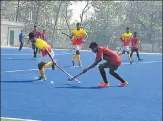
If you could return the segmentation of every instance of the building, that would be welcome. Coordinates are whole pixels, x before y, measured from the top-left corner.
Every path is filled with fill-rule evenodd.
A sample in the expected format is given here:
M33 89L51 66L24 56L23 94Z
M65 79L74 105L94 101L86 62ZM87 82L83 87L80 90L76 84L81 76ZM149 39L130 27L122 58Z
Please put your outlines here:
M18 46L19 44L19 35L21 31L22 29L23 31L24 25L25 24L17 22L13 22L6 20L2 20L1 23L1 46Z

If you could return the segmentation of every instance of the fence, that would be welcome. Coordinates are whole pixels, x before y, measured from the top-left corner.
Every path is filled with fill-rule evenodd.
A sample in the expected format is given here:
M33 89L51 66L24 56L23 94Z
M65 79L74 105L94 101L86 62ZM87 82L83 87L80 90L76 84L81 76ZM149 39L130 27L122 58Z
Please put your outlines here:
M122 43L119 38L120 37L110 36L112 37L108 36L105 36L105 37L97 35L98 34L92 34L91 32L87 32L88 34L88 41L83 45L82 49L84 49L88 50L89 48L89 44L93 41L95 41L99 43L100 45L105 46L106 46L111 49L116 51L117 50L119 49L122 44ZM51 39L51 38L47 36L47 40L50 45L54 48L61 49L69 49L73 46L71 46L71 42L70 38L63 34L61 33L63 32L69 34L70 34L68 30L65 30L60 29L56 30L54 39ZM142 48L140 49L142 52L153 53L158 53L162 52L162 43L156 42L150 43L146 41L141 40L141 42ZM25 38L25 43L27 43L28 39L28 38ZM27 44L29 45L26 45L26 47L31 47L31 44ZM19 46L19 42L18 44L14 45L15 46ZM26 37L27 37L28 33L26 33ZM105 35L107 35L106 33L108 32L106 32Z

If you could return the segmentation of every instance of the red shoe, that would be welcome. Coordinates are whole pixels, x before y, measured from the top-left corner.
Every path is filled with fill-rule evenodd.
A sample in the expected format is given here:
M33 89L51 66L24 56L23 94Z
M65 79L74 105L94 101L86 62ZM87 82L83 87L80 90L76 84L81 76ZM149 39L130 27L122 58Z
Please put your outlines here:
M97 85L99 87L106 87L110 86L109 83L105 83L103 82Z
M126 81L123 83L119 84L119 87L123 87L128 85L128 82Z

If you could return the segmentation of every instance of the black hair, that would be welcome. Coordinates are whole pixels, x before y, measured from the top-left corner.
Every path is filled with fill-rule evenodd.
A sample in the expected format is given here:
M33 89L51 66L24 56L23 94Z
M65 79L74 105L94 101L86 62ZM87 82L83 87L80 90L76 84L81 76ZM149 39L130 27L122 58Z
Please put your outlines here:
M128 26L126 29L130 29Z
M77 24L76 22L76 25L80 25L82 24L78 22Z
M90 46L88 47L92 49L93 48L99 47L97 46L99 45L95 42L91 42Z
M29 39L34 39L36 36L36 34L32 32L30 32L28 36L29 36Z

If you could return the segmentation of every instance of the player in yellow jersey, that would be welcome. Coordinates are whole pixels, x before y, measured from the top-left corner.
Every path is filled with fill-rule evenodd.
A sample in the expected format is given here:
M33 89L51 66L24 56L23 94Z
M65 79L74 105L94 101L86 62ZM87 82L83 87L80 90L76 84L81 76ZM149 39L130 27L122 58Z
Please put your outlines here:
M132 60L130 56L129 48L132 36L132 34L129 30L131 29L127 27L126 29L126 33L122 34L120 38L123 43L124 43L123 46L123 50L120 54L119 52L119 55L125 54L125 52L127 52L129 61L130 61L130 65L132 62Z
M82 46L85 41L86 43L86 41L88 37L86 31L83 29L81 29L81 24L79 23L76 24L76 29L72 31L72 44L75 49L75 53L74 57L72 61L73 67L77 58L79 67L83 66L81 64L80 55L80 51Z
M53 71L54 69L56 64L53 59L54 54L52 49L50 45L45 41L41 39L36 38L36 37L35 33L31 32L28 36L29 36L29 40L33 43L31 44L35 44L35 45L41 52L41 58L39 59L38 68L40 72L41 76L37 79L40 80L46 80L45 74L44 72L44 68L46 68L48 66L52 66Z

